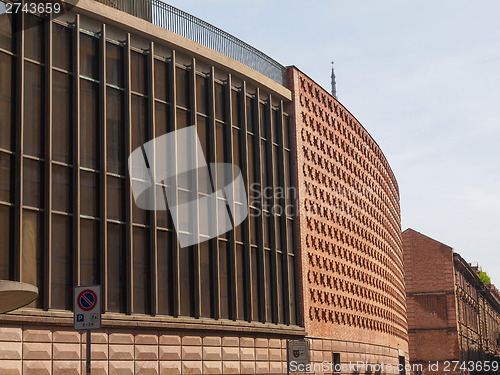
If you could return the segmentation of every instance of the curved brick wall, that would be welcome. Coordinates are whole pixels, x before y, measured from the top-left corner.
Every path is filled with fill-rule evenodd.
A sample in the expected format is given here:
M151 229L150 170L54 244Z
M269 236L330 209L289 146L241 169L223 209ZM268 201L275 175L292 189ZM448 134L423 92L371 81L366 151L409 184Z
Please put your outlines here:
M397 182L381 150L368 133L342 105L307 76L292 67L289 71L289 85L295 95L289 111L295 123L298 196L299 202L299 227L297 233L298 241L301 245L302 288L304 303L304 323L309 337L319 337L386 345L396 349L408 351L406 312L399 197Z

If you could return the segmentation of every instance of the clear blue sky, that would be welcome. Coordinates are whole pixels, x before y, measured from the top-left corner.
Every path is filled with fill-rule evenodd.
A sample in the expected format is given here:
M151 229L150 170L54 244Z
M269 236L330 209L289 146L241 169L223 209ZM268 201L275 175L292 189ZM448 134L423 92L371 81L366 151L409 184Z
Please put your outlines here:
M410 227L451 246L469 262L477 261L491 276L493 282L500 286L500 29L499 22L500 2L451 0L410 2L397 0L268 1L218 0L172 0L168 3L201 18L234 35L266 53L284 65L295 65L329 91L330 85L330 62L335 61L339 99L360 121L380 145L397 177L401 194L403 230Z

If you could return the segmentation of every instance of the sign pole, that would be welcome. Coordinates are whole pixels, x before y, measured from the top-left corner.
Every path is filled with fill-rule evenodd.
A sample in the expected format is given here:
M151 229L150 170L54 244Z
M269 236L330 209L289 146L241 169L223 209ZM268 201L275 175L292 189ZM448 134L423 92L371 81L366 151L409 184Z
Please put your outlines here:
M100 285L93 286L77 286L74 290L74 322L73 326L76 331L86 331L86 370L82 370L82 374L91 375L91 331L97 329L101 329L101 316L102 312L101 307L101 287Z
M86 375L91 375L91 330L86 330Z

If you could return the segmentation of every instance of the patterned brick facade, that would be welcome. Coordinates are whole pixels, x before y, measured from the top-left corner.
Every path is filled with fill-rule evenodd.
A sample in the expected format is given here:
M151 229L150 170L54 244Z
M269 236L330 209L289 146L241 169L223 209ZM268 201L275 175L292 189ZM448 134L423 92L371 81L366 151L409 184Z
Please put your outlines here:
M294 93L294 100L289 111L295 123L297 162L296 172L300 213L297 240L300 244L304 323L308 335L318 337L330 337L341 340L385 345L407 352L407 331L405 293L401 240L399 194L395 178L382 152L367 132L341 104L304 74L293 67L288 72L289 85Z

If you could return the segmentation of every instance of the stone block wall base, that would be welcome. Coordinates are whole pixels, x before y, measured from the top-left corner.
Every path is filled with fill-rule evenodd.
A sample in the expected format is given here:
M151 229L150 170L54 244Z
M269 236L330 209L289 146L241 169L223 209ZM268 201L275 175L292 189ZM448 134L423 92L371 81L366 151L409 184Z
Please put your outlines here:
M286 374L286 337L274 338L208 334L198 335L183 331L176 332L160 330L125 330L107 329L92 333L92 375L149 375L188 374ZM85 333L75 332L71 328L31 326L0 326L0 375L85 375L86 339ZM363 361L372 364L394 364L395 372L380 371L376 374L397 374L398 349L374 345L324 339L310 339L310 358L316 374L331 374L331 371L323 371L323 364L332 362L332 352L340 353L341 363L347 365L351 362ZM341 374L364 374L369 372L359 368L354 371L349 368Z

